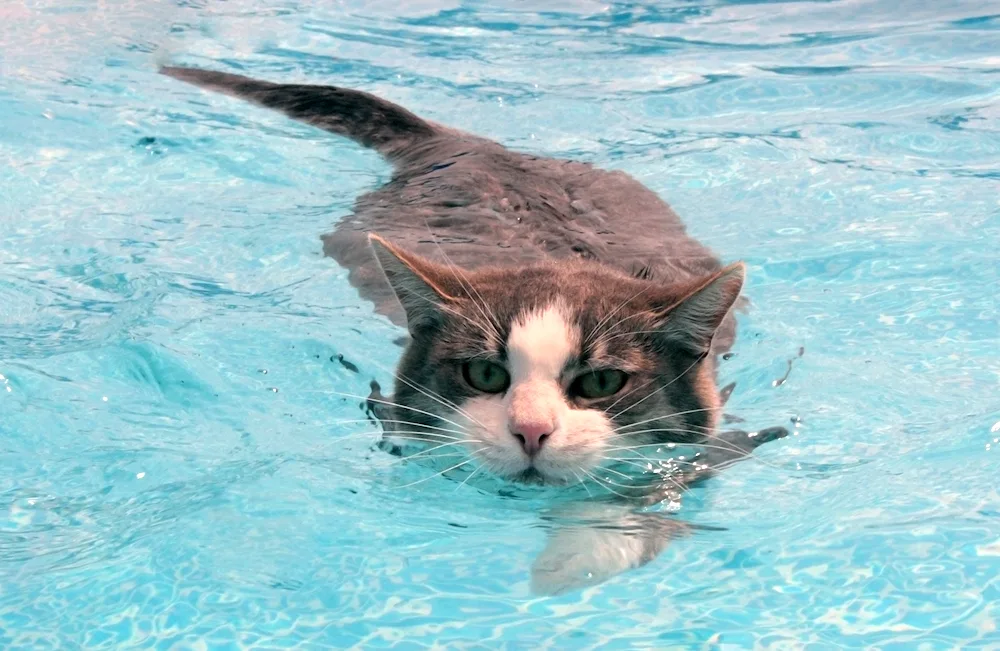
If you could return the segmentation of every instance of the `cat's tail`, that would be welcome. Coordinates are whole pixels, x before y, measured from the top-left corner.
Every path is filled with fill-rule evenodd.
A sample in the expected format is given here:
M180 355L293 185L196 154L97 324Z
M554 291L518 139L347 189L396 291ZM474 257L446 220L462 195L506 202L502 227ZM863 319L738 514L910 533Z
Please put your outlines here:
M162 74L211 90L240 98L262 106L280 111L291 117L353 140L361 145L371 148L392 159L414 144L444 134L446 130L423 119L401 107L365 92L330 86L272 83L233 74L192 68L165 66L160 69Z

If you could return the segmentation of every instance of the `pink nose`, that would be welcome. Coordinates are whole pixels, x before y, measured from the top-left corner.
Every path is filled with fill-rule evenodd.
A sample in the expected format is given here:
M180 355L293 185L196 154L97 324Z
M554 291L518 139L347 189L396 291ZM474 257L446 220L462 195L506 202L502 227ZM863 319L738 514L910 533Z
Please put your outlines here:
M555 427L550 423L540 421L512 423L511 428L512 435L517 439L528 456L533 457L539 452L544 442L550 435Z

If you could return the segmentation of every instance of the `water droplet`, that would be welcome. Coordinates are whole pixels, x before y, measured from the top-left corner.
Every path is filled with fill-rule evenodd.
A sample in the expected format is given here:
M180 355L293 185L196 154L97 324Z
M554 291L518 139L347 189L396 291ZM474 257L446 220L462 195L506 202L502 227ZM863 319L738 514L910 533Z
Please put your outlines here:
M1000 421L998 421L992 426L990 431L992 432L996 432L1000 431Z
M103 396L102 399L103 402L108 402L108 398L107 396Z
M140 472L136 474L136 478L141 480L142 479L144 478L146 473L144 472Z
M676 444L674 443L668 443L667 445L668 449L674 449L676 446Z

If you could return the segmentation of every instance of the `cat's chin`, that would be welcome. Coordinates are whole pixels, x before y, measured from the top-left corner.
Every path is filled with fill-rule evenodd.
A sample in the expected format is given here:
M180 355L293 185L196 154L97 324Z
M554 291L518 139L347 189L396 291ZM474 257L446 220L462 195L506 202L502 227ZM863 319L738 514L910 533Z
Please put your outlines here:
M536 469L532 467L527 469L511 478L512 482L528 485L553 485L551 479L547 478Z

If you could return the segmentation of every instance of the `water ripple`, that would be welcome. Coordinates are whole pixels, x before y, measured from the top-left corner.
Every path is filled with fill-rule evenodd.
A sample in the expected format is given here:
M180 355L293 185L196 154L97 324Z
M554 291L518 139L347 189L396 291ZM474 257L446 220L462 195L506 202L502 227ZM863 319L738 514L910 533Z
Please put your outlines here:
M612 2L553 0L541 9L518 2L348 0L329 6L297 0L112 1L43 0L0 9L0 160L7 172L0 192L0 381L0 648L391 647L410 645L626 648L636 646L990 646L1000 614L1000 500L996 480L1000 430L996 241L1000 241L1000 16L974 1L896 4L882 0L814 2ZM398 467L371 449L375 435L358 404L373 377L387 387L399 333L358 300L341 270L322 257L320 236L390 170L372 153L267 112L181 86L154 73L154 59L162 57L269 78L355 86L382 94L423 115L527 149L626 170L671 201L693 233L726 258L747 260L752 310L740 315L741 339L719 373L736 384L728 407L750 426L788 425L795 434L754 461L732 467L686 504L681 516L726 529L675 543L657 562L594 589L554 599L531 599L527 571L544 542L537 494L463 490L444 480L396 490L427 469Z

